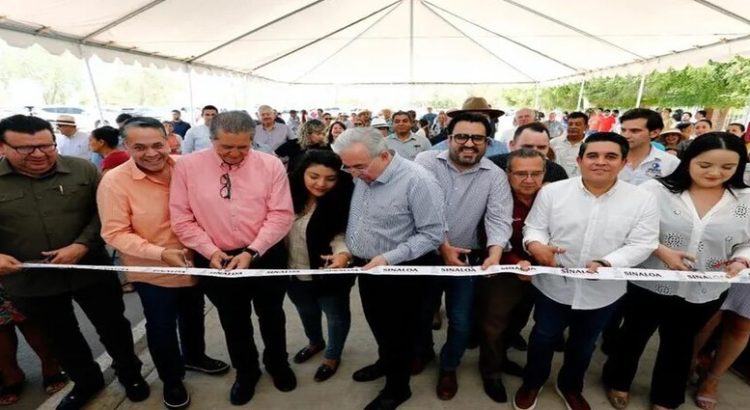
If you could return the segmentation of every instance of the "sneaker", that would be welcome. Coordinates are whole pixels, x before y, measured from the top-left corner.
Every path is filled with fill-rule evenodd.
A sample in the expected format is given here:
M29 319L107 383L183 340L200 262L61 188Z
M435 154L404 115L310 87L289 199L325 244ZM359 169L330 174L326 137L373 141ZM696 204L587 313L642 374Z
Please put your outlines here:
M214 375L219 375L227 373L231 367L228 364L220 360L214 359L204 355L203 357L196 361L186 362L184 366L186 370L197 371L205 374Z
M180 381L173 383L165 383L163 389L163 404L169 409L184 409L188 407L191 401L190 396L185 388L184 384Z
M526 387L522 385L516 393L514 399L513 406L515 410L534 410L536 407L539 393L541 392L541 388L539 389L531 389Z
M558 395L562 398L565 403L567 410L592 410L589 404L580 392L569 390L561 390L556 384L556 391Z

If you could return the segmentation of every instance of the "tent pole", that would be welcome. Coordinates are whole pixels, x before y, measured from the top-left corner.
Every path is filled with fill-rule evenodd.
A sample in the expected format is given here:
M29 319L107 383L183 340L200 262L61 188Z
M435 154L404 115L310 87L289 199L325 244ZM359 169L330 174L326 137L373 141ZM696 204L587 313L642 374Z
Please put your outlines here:
M409 43L410 63L409 67L410 73L409 79L410 83L414 83L414 0L410 0L410 7L409 11L410 15L410 32L409 37L410 41Z
M641 105L643 94L644 92L646 75L644 72L641 76L639 88L637 96L636 107L638 109Z
M186 63L187 72L188 76L189 101L189 110L190 108L189 117L189 121L191 125L195 125L195 120L194 113L195 115L194 98L193 91L192 70L192 66L190 63Z
M81 57L83 59L87 72L89 81L91 86L93 90L99 118L100 124L102 127L104 124L104 118L100 100L97 87L93 76L88 57L85 55L83 47L79 42L78 46Z
M584 90L585 82L585 78L584 76L581 80L580 88L579 93L577 105L577 110L582 112L583 108Z

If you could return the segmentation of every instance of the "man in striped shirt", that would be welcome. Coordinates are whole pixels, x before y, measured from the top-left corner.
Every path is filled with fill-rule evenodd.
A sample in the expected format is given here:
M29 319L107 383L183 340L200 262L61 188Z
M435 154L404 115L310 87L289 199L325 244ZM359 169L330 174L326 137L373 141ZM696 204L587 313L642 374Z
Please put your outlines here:
M484 158L492 128L488 118L479 114L466 112L456 115L448 126L448 150L439 152L430 150L419 154L415 161L434 174L444 192L446 208L447 233L440 249L444 264L451 266L482 265L483 269L499 264L503 250L511 235L512 196L505 173L490 161ZM471 329L475 282L475 276L431 277L430 293L437 301L445 290L446 296L447 315L449 319L448 338L441 352L440 371L437 387L437 394L440 399L451 400L457 392L456 370L467 346ZM483 222L487 238L486 245L481 244L479 230ZM429 310L430 317L436 306Z
M423 168L389 150L380 132L372 128L359 127L347 130L337 138L332 149L341 156L344 170L356 178L346 235L346 243L354 258L354 263L366 269L386 265L434 265L437 258L435 252L445 237L445 227L442 192L433 176ZM378 345L379 361L354 373L353 378L357 381L370 381L386 376L385 388L365 409L394 409L411 396L409 384L412 350L422 296L425 292L423 279L414 275L384 275L366 274L359 277L360 294L365 315Z

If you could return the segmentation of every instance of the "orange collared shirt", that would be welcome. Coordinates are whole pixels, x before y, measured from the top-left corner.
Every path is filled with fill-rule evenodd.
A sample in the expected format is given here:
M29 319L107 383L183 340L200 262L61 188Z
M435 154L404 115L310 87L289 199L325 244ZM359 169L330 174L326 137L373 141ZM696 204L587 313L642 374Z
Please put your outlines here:
M184 249L171 227L169 209L169 181L160 181L147 175L138 168L132 158L120 166L110 171L103 176L97 192L97 201L102 226L101 235L106 242L120 253L123 264L127 266L167 266L160 260L163 249ZM129 282L142 282L165 287L184 287L193 286L198 282L195 277L187 275L174 275L143 273L127 273ZM168 166L173 168L175 161L170 156Z

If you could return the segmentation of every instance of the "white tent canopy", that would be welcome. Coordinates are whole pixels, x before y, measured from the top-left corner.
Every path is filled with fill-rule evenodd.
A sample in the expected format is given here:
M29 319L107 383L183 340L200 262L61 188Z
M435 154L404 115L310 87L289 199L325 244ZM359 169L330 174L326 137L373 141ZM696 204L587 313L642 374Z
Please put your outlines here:
M106 60L140 61L183 70L189 64L196 68L213 67L290 84L479 84L484 83L513 84L541 83L599 74L636 73L730 58L734 55L750 55L750 0L615 0L604 2L585 0L303 0L212 0L3 0L0 5L0 38L15 46L39 44L55 54L69 50L82 57L91 52Z

